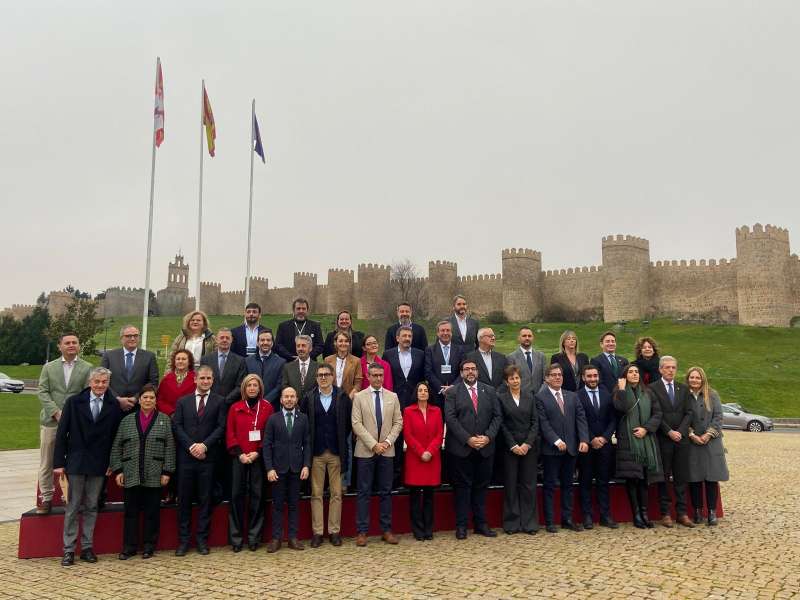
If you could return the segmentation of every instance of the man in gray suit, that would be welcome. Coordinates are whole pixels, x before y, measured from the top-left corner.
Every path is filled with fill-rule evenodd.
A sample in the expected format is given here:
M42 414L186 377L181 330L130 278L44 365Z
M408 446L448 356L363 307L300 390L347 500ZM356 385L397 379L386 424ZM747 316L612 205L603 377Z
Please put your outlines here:
M281 390L288 386L295 388L298 398L302 398L316 387L316 372L319 364L311 358L310 354L312 350L313 339L308 335L299 335L295 337L296 359L283 365Z
M527 327L522 327L519 331L518 339L519 347L507 356L509 364L516 364L519 368L523 387L529 387L533 390L534 394L538 392L544 381L544 373L546 366L546 362L545 355L541 352L534 349L533 344L535 336L531 328Z
M127 411L135 405L137 396L144 385L148 383L157 388L159 380L159 374L155 354L137 347L140 342L140 333L138 328L130 324L122 327L120 331L120 339L122 347L105 352L102 358L101 365L111 371L111 379L109 388L114 396L116 396L122 409Z
M53 460L57 428L66 399L79 393L86 387L91 367L88 362L79 358L80 344L78 336L73 332L65 332L60 337L58 345L61 356L43 366L38 383L38 397L42 406L40 417L40 463L38 482L41 500L36 509L37 514L46 514L50 512L54 492L53 475Z
M453 313L449 318L452 328L452 343L463 347L464 355L478 348L478 331L480 326L478 321L467 316L467 301L462 295L456 295L453 301Z

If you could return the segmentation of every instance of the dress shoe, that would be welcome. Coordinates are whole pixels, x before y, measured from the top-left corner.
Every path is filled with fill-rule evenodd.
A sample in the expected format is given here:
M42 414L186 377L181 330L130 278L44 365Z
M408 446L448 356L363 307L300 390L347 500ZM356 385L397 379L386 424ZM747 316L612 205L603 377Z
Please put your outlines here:
M424 539L427 541L431 541L433 540L433 536L432 534L428 534L424 536Z
M248 549L251 551L257 551L259 547L259 543L257 542L253 542L248 544Z
M319 548L322 544L322 540L323 542L322 536L317 534L313 534L310 543L310 547L313 548Z
M267 553L274 553L278 551L281 547L281 541L277 539L273 539L268 544L266 549Z
M505 529L503 530L506 535L512 535L520 532L518 531L520 530L509 529Z
M198 554L203 555L207 555L211 552L210 551L207 545L198 543L197 546L197 550Z
M547 524L546 527L546 531L549 533L554 534L558 533L558 528L553 524Z
M142 555L142 559L148 559L153 557L154 555L154 551L149 549L144 551Z
M647 527L644 521L642 520L641 515L639 512L634 512L633 515L633 524L636 528L643 529L647 528Z
M693 520L694 524L698 525L703 522L702 521L702 511L698 509L696 509L694 514L694 518Z
M455 538L459 540L463 540L467 538L467 532L466 528L457 528L455 532Z
M593 519L591 515L588 515L584 517L583 522L583 527L584 529L589 530L593 529Z
M333 546L338 547L342 545L342 539L340 534L338 533L333 533L335 534L330 534L330 542Z
M188 544L181 543L176 549L175 552L175 556L181 557L186 556L186 555L188 551Z
M649 518L646 510L641 510L640 512L640 516L641 520L647 529L648 528L653 528L654 524L650 520Z
M536 535L538 531L537 529L532 529L530 530L522 530L522 533L529 535Z
M118 559L121 560L127 560L131 558L137 554L134 552L130 552L124 551L118 554Z
M65 552L61 561L61 565L66 567L67 566L73 566L74 564L74 552Z
M609 516L604 516L606 517L601 517L599 522L601 526L606 527L612 529L617 529L619 526L615 520Z
M424 535L413 534L414 539L417 541L424 541Z
M399 538L390 531L383 532L382 539L387 544L395 545L399 543Z
M242 549L242 544L237 544L232 546L232 551L235 553L237 553L241 551Z
M668 528L672 528L674 525L674 523L669 514L665 514L661 519L660 521L661 525Z
M99 560L91 548L87 548L80 553L80 560L86 562L91 563L95 563Z
M694 523L690 520L688 516L684 514L685 515L678 515L677 519L677 523L688 528L693 528L695 527Z
M708 511L707 525L710 526L716 526L718 523L715 511L713 510Z
M301 542L296 538L290 538L288 541L288 547L293 550L301 551L304 550L304 546L302 542Z
M481 527L475 528L474 533L480 535L487 537L494 538L492 537L497 537L497 532L485 525Z
M35 514L43 515L51 513L52 503L50 500L44 500L40 505L36 507Z
M561 529L568 529L577 532L582 531L583 527L579 524L571 520L562 520L561 525Z
M356 538L356 546L359 547L366 547L367 545L367 535L364 533L359 533Z

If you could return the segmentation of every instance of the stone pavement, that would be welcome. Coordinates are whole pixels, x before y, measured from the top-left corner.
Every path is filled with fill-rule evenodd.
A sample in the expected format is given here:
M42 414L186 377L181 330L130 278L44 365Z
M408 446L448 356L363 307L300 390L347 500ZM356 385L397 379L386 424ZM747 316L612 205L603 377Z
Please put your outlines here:
M78 564L70 569L61 568L57 559L16 560L17 524L0 524L0 598L140 598L160 596L175 598L292 598L296 597L381 599L418 598L622 598L800 598L800 460L800 434L725 432L732 480L722 486L726 515L717 528L637 530L627 523L615 532L600 528L589 532L506 536L490 539L471 536L464 542L455 541L452 532L439 533L433 542L418 542L404 535L399 546L390 547L373 538L366 549L356 548L350 539L339 550L329 545L300 552L284 549L272 556L263 551L234 554L228 549L213 549L207 558L193 553L180 560L167 551L146 562L137 557L124 563L112 555L103 555L97 565Z
M19 519L22 513L34 508L39 460L39 449L31 450L0 451L0 522L14 521Z

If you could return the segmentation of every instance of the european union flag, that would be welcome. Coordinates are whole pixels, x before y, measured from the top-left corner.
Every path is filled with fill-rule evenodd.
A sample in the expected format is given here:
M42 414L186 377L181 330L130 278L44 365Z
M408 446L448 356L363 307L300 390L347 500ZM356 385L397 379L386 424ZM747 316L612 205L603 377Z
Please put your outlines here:
M262 162L266 163L265 162L265 156L262 144L258 122L254 111L253 114L253 130L255 146L254 147L255 152L262 158Z

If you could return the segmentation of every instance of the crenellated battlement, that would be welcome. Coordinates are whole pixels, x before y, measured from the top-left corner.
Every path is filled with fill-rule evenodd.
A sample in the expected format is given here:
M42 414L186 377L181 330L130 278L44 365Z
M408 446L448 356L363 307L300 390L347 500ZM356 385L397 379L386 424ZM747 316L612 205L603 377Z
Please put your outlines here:
M355 271L351 269L339 268L329 268L328 271L329 278L331 274L337 274L353 276Z
M296 279L312 279L316 281L317 277L317 273L305 272L294 272L293 277Z
M768 224L764 227L758 222L751 228L746 225L736 228L736 237L737 243L751 238L764 239L769 239L789 244L789 235L787 229Z
M457 263L452 261L440 260L433 261L431 260L428 264L429 269L434 269L438 268L445 269L457 269Z
M549 270L543 272L545 277L551 277L571 275L578 275L594 273L598 273L602 271L602 266L583 266L573 268Z
M384 272L382 271L391 272L391 266L377 263L362 263L358 265L358 273L371 271L374 272Z
M496 274L489 274L471 275L461 276L457 278L459 284L481 281L498 281L502 280L502 275L498 273Z
M221 283L217 282L209 282L201 281L201 288L216 288L221 290Z
M643 238L629 235L616 234L603 237L602 240L602 249L617 247L634 248L640 250L649 251L649 241Z
M735 267L736 263L736 259L728 259L722 258L720 259L702 259L698 260L694 259L688 260L668 260L651 262L650 267L654 269L668 269L672 270L679 269L695 268L720 269L729 269Z
M503 260L513 258L529 258L535 260L541 261L541 252L535 250L524 248L508 248L502 250L501 257Z

